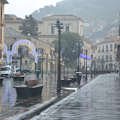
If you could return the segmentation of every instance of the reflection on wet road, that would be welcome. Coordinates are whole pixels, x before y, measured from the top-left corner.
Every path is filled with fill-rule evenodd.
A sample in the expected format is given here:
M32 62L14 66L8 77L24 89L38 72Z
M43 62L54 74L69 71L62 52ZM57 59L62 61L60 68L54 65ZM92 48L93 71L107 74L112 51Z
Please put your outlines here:
M41 75L39 78L39 82L40 84L44 84L45 86L43 88L42 95L40 96L35 97L27 99L17 99L17 96L15 88L12 87L14 86L21 85L25 84L25 81L28 80L32 79L36 79L36 75L34 73L27 75L25 78L25 80L20 82L21 81L13 81L12 77L11 79L6 78L3 80L3 84L4 85L0 86L0 120L6 118L13 116L17 114L25 111L29 109L32 109L33 105L35 105L39 103L41 103L41 104L57 95L56 92L57 83L57 79L54 74L50 75L45 75L44 73L44 78L42 81L41 77L42 79ZM82 80L81 85L83 85L87 82L83 79L83 82ZM72 83L72 85L77 87L75 83ZM71 76L71 75L72 74L68 75Z
M17 114L18 113L26 111L26 109L30 109L33 105L40 103L42 104L43 103L48 100L49 100L56 95L56 89L57 81L54 74L50 75L45 75L44 73L44 77L42 81L41 77L42 79L41 75L39 78L39 82L40 84L44 84L45 86L43 88L42 95L40 96L35 97L27 99L17 99L17 96L15 88L12 87L14 86L21 85L25 84L25 81L31 79L36 79L36 75L33 73L30 74L25 77L25 80L20 82L21 81L13 81L12 77L11 79L5 78L3 81L2 85L0 85L0 120L4 120L3 119Z
M107 74L105 75L101 75L97 78L92 81L80 89L76 92L71 95L58 103L46 110L39 115L34 117L32 120L120 120L120 78L119 80L116 74Z

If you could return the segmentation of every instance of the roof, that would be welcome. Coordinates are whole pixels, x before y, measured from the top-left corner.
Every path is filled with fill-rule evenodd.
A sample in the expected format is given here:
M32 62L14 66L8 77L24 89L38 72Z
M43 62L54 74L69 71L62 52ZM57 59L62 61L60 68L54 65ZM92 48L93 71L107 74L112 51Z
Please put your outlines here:
M28 37L21 33L9 27L5 26L4 32L5 31L4 35L5 37L18 38L23 39L27 39Z
M10 38L25 39L29 39L30 38L26 35L24 35L24 34L17 31L9 27L5 26L4 32L5 30L4 35L6 39L7 37ZM32 38L35 40L39 41L38 40L45 43L50 45L50 44L44 41L39 39L35 39L36 38L30 37L32 40Z
M13 14L5 14L5 20L15 20L13 21L18 20L22 20L24 19L20 18Z
M8 4L8 1L6 0L1 0L4 4Z
M117 37L107 37L109 38L105 38L104 41L102 41L96 44L101 44L113 42L116 42L120 39Z
M88 38L84 38L83 36L83 41L88 42L86 43L92 44L94 42L92 41Z
M53 20L54 18L54 20L58 19L63 20L71 20L69 19L77 20L81 20L82 22L84 21L80 18L73 15L53 15L43 18L43 20Z

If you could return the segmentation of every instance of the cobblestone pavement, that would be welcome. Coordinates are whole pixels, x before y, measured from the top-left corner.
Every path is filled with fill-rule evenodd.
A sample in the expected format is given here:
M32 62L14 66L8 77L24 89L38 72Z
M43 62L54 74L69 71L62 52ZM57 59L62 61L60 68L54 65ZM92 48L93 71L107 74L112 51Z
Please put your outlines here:
M39 103L42 104L44 104L45 101L49 100L57 95L56 92L57 76L54 75L56 74L49 75L45 75L44 73L44 76L43 81L40 75L39 78L39 83L43 83L45 85L42 92L42 96L40 96L28 99L17 99L16 91L13 87L13 86L20 85L25 83L25 80L32 79L36 79L36 75L33 73L30 74L25 77L25 78L24 82L17 82L13 81L12 77L11 79L5 78L3 81L3 83L0 87L0 120L2 120L6 118L10 117L25 111L31 108L31 106L32 106ZM86 83L85 79L82 78L81 85L84 85ZM72 86L77 87L75 83L72 83L70 87ZM89 77L88 82L90 79L90 75L88 75ZM71 76L70 74L69 76Z
M120 120L120 79L119 79L117 74L113 74L113 73L111 74L99 75L98 77L94 79L90 82L84 86L76 92L73 93L69 96L60 101L52 106L30 120Z

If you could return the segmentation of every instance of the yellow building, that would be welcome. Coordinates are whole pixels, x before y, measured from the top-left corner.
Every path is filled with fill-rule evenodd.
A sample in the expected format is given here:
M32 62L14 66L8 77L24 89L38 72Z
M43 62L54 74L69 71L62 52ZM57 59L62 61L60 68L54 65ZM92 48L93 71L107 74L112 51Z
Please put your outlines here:
M2 64L3 56L3 50L4 36L4 4L8 4L7 0L0 0L0 64Z
M73 32L76 33L78 33L81 37L82 35L83 20L82 19L73 15L52 15L47 17L46 17L41 20L37 21L36 20L38 27L38 34L39 32L38 38L39 38L45 41L50 43L54 40L58 38L58 31L56 27L55 26L57 19L58 19L63 23L64 29L63 28L62 32L67 31ZM24 22L23 19L17 17L17 16L9 14L6 14L5 17L5 22L6 26L10 27L18 31L18 32L22 32L22 23Z
M55 71L55 56L54 47L50 44L40 39L34 39L34 38L23 34L9 27L5 26L5 36L4 53L4 63L7 64L11 64L17 67L20 67L20 55L16 52L18 52L18 48L20 45L23 46L24 53L24 56L22 60L22 67L29 67L32 71L36 70L34 69L43 70L44 73L50 73Z
M64 27L65 28L61 31L68 31L72 32L77 33L81 36L82 36L82 31L83 21L82 19L77 17L73 15L54 15L46 17L39 21L37 21L38 29L38 33L39 33L38 37L38 41L43 41L39 43L37 42L33 43L36 47L38 51L42 51L41 50L40 48L44 47L45 52L46 52L43 57L42 55L41 56L37 55L39 56L38 63L41 64L41 58L42 56L46 62L43 63L46 65L43 65L47 71L48 68L49 70L49 71L53 72L57 63L56 61L57 59L54 52L52 52L54 48L55 47L51 46L51 42L56 39L58 39L58 31L56 27L55 26L57 19L58 19L63 23ZM22 30L22 24L24 21L20 18L14 15L7 14L6 16L5 14L5 23L7 27L10 27L19 32L23 31ZM62 65L61 68L62 70ZM48 62L47 60L48 58ZM47 72L46 70L45 72ZM39 65L38 66L39 68Z
M85 56L86 54L86 49L87 51L87 56L91 57L92 52L91 54L92 48L91 50L92 41L90 39L86 38L83 37L82 40L83 40L83 44L82 51ZM80 58L81 67L85 69L86 65L86 59ZM91 60L88 60L87 58L87 67L90 68L91 66Z

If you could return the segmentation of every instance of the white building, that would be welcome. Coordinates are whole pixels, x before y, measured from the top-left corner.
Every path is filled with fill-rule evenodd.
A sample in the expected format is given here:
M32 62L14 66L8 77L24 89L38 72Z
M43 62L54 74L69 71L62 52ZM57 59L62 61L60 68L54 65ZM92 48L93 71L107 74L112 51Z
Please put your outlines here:
M96 61L96 65L98 66L95 66L99 69L111 69L111 70L116 68L115 64L116 64L117 61L116 60L117 44L118 38L116 37L108 37L110 38L106 38L104 41L97 43L97 48Z

